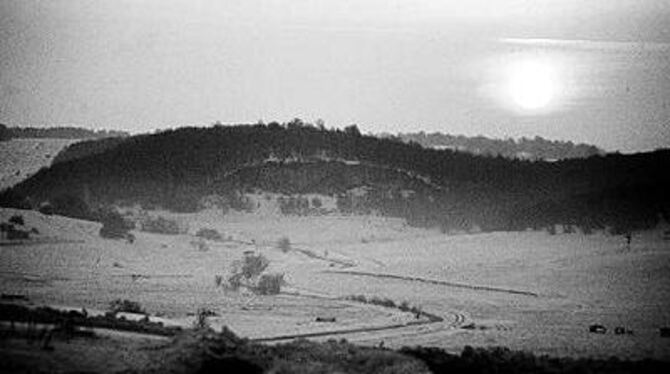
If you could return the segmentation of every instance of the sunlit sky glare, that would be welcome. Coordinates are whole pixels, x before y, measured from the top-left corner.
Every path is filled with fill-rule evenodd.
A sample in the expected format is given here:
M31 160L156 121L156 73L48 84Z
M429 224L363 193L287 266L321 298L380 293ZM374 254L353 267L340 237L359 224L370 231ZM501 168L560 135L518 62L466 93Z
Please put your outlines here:
M325 120L327 127L342 127L356 122L363 132L409 132L420 131L498 137L535 136L595 144L610 151L633 152L670 146L670 0L469 0L336 0L154 1L0 0L0 122L12 126L72 125L143 132L166 127L264 121L286 121L298 116L306 121Z

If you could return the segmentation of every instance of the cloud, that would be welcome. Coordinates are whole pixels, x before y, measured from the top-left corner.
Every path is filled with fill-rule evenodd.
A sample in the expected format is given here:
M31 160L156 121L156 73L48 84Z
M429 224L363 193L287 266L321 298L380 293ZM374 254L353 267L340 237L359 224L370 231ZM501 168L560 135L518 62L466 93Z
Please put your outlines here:
M498 41L507 44L529 46L535 47L558 48L585 50L612 51L623 51L640 50L664 52L670 52L670 43L652 42L643 41L639 42L607 41L576 39L559 39L537 38L502 38Z

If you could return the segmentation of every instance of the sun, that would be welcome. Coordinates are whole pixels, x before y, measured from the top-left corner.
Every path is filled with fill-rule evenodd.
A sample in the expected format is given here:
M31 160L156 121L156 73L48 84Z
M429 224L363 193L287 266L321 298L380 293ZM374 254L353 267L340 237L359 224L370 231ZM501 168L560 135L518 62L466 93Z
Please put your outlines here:
M550 64L541 61L527 60L517 61L509 65L506 73L507 81L507 93L518 108L529 111L540 110L549 106L555 98L558 86L556 78L556 73Z

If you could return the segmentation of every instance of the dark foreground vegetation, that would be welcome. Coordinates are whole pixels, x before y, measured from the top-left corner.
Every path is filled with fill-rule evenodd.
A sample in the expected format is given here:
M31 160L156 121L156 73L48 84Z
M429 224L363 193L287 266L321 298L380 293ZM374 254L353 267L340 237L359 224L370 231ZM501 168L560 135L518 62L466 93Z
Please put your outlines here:
M201 340L208 339L211 345L204 349L212 353L194 355L200 363L193 363L192 370L186 372L208 373L229 371L245 367L249 372L298 373L498 373L652 373L666 372L670 367L670 363L651 360L635 361L623 361L613 358L608 360L555 358L514 351L504 348L479 348L465 347L460 355L450 354L439 348L407 347L397 351L376 347L362 347L349 343L345 340L317 343L304 340L297 340L290 343L273 346L265 346L238 339L228 330L217 336L209 332L193 332L187 339Z
M424 347L402 348L399 352L418 359L425 363L433 373L511 373L624 373L657 373L670 371L670 362L665 362L653 360L627 361L613 357L609 359L598 359L582 358L578 359L543 356L537 356L531 353L511 350L503 347L487 348L474 348L467 345L460 355L450 354L441 349Z
M208 128L186 128L110 141L90 142L83 147L72 147L57 157L62 160L0 195L0 206L35 208L46 202L65 202L93 207L109 204L139 204L148 209L159 207L182 212L196 211L202 207L203 200L215 197L230 209L253 210L243 193L262 190L292 196L314 193L336 196L340 212L356 214L376 212L385 215L405 218L411 225L452 230L499 230L552 229L559 224L569 233L577 228L586 233L596 229L610 229L614 234L652 227L670 212L670 150L628 155L614 154L553 162L513 160L501 157L479 156L456 151L428 149L398 140L363 136L354 125L341 130L328 130L295 120L285 124L272 123L247 126L216 126ZM281 202L284 214L311 214L321 211L320 204L289 198Z
M219 333L205 327L178 332L169 342L135 349L144 349L144 362L127 362L124 372L145 373L409 373L554 373L655 373L669 372L670 362L652 360L628 361L616 359L585 359L557 358L510 350L505 348L474 348L466 346L461 354L450 354L439 348L411 347L394 350L378 347L363 347L352 344L343 339L318 343L301 339L279 345L264 345L237 337L233 332L225 328ZM48 356L54 354L54 346L41 355L35 354L39 347L27 348L33 351L31 355L19 355L17 350L6 344L0 347L0 370L5 373L31 372L35 373L50 372L55 369L41 361L48 361ZM67 339L88 339L88 343L78 353L85 356L87 349L110 349L102 347L109 343L90 334L75 334ZM59 362L58 372L80 372L79 362L75 359L70 359L65 362ZM110 364L106 361L97 363L101 371ZM0 338L6 343L13 337L3 334ZM92 364L89 360L86 364L89 373Z

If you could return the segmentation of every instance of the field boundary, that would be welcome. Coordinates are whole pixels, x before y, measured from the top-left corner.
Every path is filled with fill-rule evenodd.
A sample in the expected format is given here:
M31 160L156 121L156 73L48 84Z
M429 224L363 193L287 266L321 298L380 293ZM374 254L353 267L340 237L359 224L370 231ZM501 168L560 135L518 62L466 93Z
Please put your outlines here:
M451 287L483 291L498 292L502 293L522 295L526 296L539 297L539 294L527 291L495 287L474 285L423 278L383 273L375 273L359 271L338 270L324 270L323 273L369 277L388 279L392 279L425 283L430 284L441 285Z

